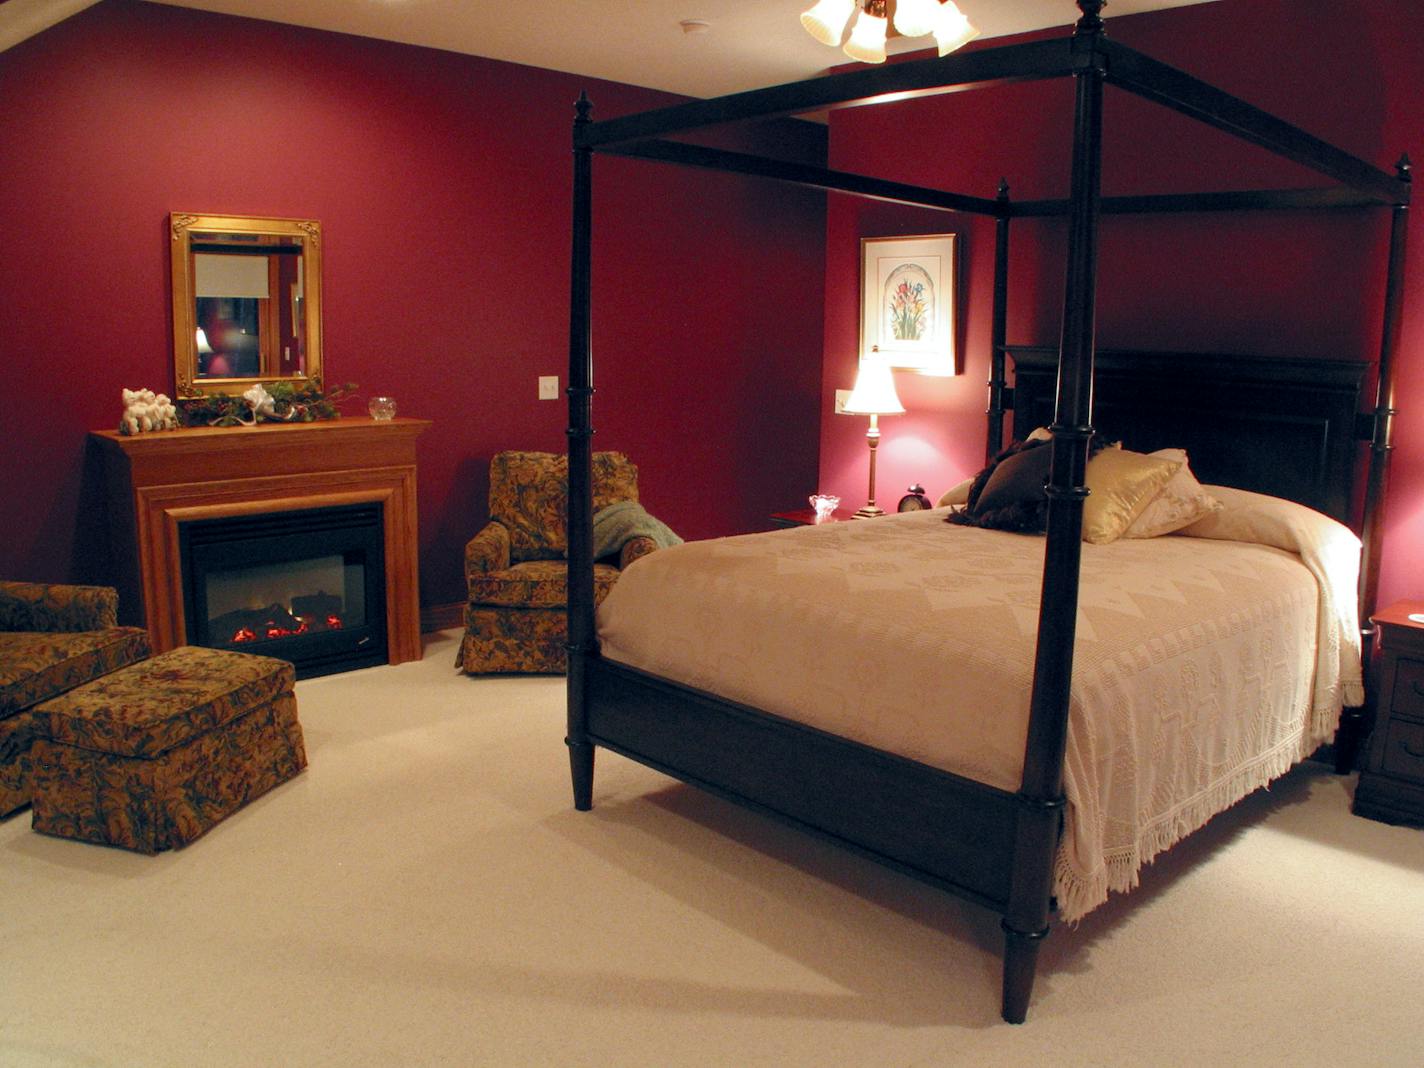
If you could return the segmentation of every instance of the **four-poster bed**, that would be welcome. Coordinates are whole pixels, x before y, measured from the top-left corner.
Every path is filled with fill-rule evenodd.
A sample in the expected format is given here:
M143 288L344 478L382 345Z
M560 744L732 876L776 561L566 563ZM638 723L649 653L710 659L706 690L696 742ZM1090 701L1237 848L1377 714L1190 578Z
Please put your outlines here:
M1055 890L1055 864L1065 824L1065 764L1074 691L1089 441L1096 428L1133 449L1184 448L1201 480L1291 498L1342 520L1349 517L1359 439L1371 442L1358 596L1366 620L1376 587L1402 281L1407 164L1394 177L1207 85L1105 38L1099 0L1078 0L1082 15L1070 39L1037 41L857 71L595 123L581 98L574 130L573 264L570 339L569 666L567 735L576 808L591 808L594 748L603 746L731 799L785 819L998 911L1005 931L1003 1018L1020 1023L1026 1015L1040 940L1048 933ZM1052 435L1038 608L1026 650L1022 763L1013 767L1013 783L992 785L728 696L715 685L691 686L600 654L592 584L591 157L597 152L731 171L919 206L985 215L998 221L987 454L992 457L1003 443L1004 416L1012 410L1015 440L1046 424ZM1094 351L1097 224L1100 213L1333 209L1383 207L1394 210L1386 303L1373 412L1357 415L1365 361L1273 360ZM1071 189L1067 201L1013 203L1004 187L988 200L662 139L712 125L962 87L1071 76L1075 85ZM1100 197L1102 92L1110 82L1324 174L1333 188L1112 198ZM1009 231L1013 218L1062 215L1069 224L1061 343L1051 353L1008 345L1005 335ZM923 514L865 521L892 535L934 519ZM814 528L753 537L820 537ZM1017 368L1012 389L1005 373L1010 357Z

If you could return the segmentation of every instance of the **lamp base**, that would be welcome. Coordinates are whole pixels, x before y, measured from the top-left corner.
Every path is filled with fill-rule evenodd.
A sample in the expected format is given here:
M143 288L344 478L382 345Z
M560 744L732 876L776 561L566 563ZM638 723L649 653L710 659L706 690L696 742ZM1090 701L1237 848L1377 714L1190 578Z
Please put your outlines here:
M853 513L852 518L854 519L873 518L882 516L886 514L883 509L870 504L867 504Z

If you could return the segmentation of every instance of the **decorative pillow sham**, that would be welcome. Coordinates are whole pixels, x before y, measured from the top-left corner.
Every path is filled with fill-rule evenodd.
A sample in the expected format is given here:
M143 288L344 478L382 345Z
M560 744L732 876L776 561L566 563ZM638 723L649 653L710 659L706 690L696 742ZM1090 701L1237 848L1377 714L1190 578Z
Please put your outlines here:
M1183 465L1182 461L1164 459L1122 449L1104 449L1094 454L1088 463L1085 482L1090 492L1083 509L1083 540L1096 544L1106 544L1118 539Z
M1124 532L1122 538L1152 538L1177 531L1221 509L1222 503L1206 492L1189 468L1188 458L1185 450L1168 448L1155 451L1149 455L1156 458L1179 461L1181 466Z

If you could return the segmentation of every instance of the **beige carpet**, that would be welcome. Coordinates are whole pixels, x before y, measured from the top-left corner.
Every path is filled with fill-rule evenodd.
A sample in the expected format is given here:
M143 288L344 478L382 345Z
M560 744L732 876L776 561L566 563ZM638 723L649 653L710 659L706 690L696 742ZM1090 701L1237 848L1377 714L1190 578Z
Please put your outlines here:
M0 1066L579 1065L625 1066L1234 1065L1420 1065L1424 1048L1424 833L1355 818L1347 811L1353 782L1309 766L1242 804L1148 870L1143 886L1048 940L1028 1024L1015 1028L998 1021L998 920L973 906L601 752L592 814L572 811L564 746L561 678L464 678L453 670L454 632L429 637L424 661L299 683L298 694L311 768L183 850L151 858L36 835L25 812L0 826Z

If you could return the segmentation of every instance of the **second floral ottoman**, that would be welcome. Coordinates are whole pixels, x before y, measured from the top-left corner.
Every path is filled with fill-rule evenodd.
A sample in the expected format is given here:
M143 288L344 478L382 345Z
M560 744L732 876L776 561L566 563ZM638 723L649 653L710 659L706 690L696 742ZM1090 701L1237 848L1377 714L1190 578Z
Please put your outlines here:
M180 647L116 672L34 707L36 741L33 750L33 828L43 833L126 848L149 854L186 845L242 806L299 773L307 763L296 706L293 665L273 658L195 647Z

